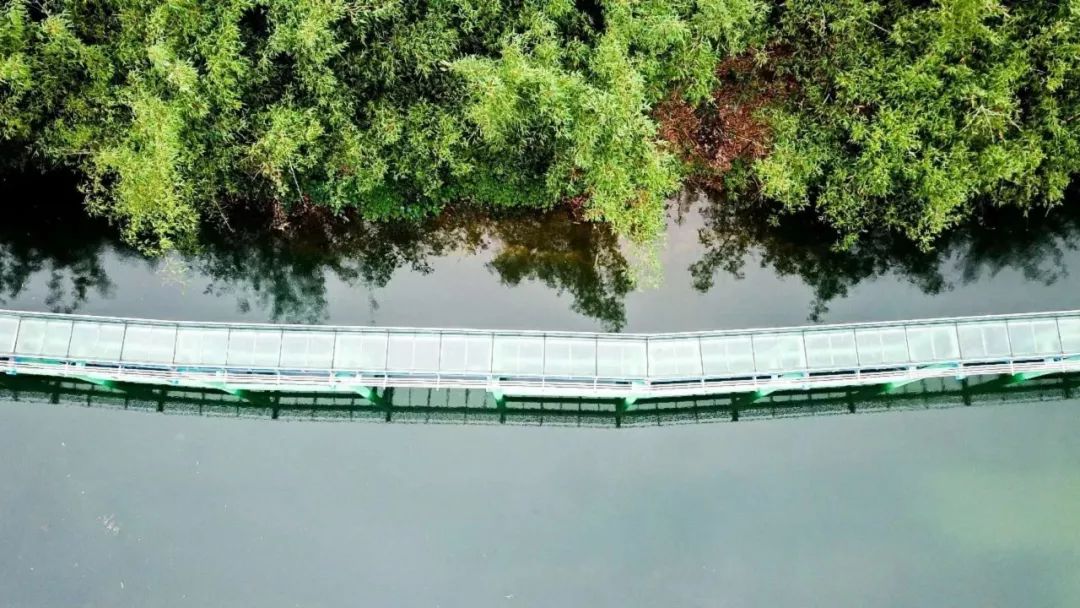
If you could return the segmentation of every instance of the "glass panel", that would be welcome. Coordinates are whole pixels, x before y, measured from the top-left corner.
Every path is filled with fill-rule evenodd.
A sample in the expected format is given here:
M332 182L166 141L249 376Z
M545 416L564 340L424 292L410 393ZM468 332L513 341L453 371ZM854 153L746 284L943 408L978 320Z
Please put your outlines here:
M800 334L768 334L753 336L753 343L754 353L757 370L761 372L779 372L800 370L806 367L804 347L802 338Z
M71 320L43 319L36 319L24 318L21 323L17 340L16 349L17 354L40 356L61 357L66 357L73 324Z
M910 362L904 328L862 328L856 330L856 337L859 359L862 366L873 365L885 365Z
M5 353L10 353L14 352L18 328L19 321L17 317L9 316L0 316L0 352Z
M1076 354L1080 353L1080 318L1061 318L1058 322L1063 345L1063 350L1067 353L1072 354Z
M599 339L597 343L597 374L602 377L625 378L645 377L648 373L647 366L646 344L644 339Z
M752 341L749 335L703 338L700 342L705 375L750 375L755 373Z
M392 333L389 338L387 366L388 371L399 371L403 372L416 371L435 372L439 371L439 334Z
M959 350L956 326L952 324L911 327L907 328L909 349L911 360L915 362L934 361L953 361L959 359Z
M492 338L488 335L462 334L443 334L441 346L441 371L449 373L488 373L491 362L491 352Z
M649 375L655 377L700 377L702 373L702 362L698 337L688 337L671 339L653 339L648 341L648 353Z
M172 364L176 337L176 326L135 325L129 324L125 332L122 360L128 362L168 364Z
M494 337L493 369L494 373L539 375L543 375L543 356L544 344L542 336L498 336Z
M549 375L571 377L584 377L591 378L596 376L596 343L594 338L587 338L547 337L546 341L545 360L545 373Z
M280 367L298 369L330 369L334 357L335 338L333 332L294 330L285 330L282 336Z
M229 366L256 368L277 368L280 359L281 343L281 330L272 330L232 329L230 333L228 347L227 362Z
M855 367L859 365L854 330L841 330L839 331L807 331L804 336L808 366L812 368L822 368Z
M1038 320L1008 320L1008 327L1010 339L1014 356L1057 354L1061 353L1061 346L1058 336L1058 328L1056 322L1052 319L1042 319Z
M1010 356L1009 338L1005 322L986 322L984 323L961 323L958 328L961 352L965 359L976 359L1002 357Z
M74 323L68 354L70 358L101 361L120 361L125 333L123 323L106 323L83 321Z
M178 328L176 352L174 360L178 365L222 366L227 363L227 352L229 340L229 330L225 328L209 328L187 327L182 326Z
M385 370L387 353L388 335L384 332L338 332L333 366L337 369L376 370Z

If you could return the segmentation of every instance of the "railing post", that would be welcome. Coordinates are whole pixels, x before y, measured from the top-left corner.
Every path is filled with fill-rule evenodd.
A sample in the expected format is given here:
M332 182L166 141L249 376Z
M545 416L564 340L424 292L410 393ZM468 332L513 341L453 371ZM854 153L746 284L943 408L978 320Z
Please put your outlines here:
M384 373L384 382L386 381L387 375L389 371L389 361L388 357L390 345L391 332L387 329L384 333L386 338L384 346L383 371Z
M337 329L332 330L333 340L330 361L330 373L332 378L335 377L336 363L336 352L338 340L340 333Z
M901 329L904 336L906 353L906 357L909 368L910 368L911 364L915 363L913 356L911 352L909 335L908 334L908 327L902 324Z
M598 392L599 369L599 337L593 335L594 349L594 385L593 389L594 395Z
M799 335L802 346L803 358L803 374L804 378L809 378L810 374L810 365L807 346L806 345L806 330L802 330ZM806 387L806 384L803 385L803 391Z
M751 348L752 363L754 369L752 378L755 391L757 390L759 385L758 376L759 372L756 354L756 342L753 334L748 334L750 340Z
M547 332L543 332L541 335L541 359L540 363L541 377L541 381L540 383L542 390L545 385L546 375L547 375L546 356Z
M282 366L281 363L283 355L284 343L284 330L280 329L278 330L279 338L278 343L279 347L276 368L279 372ZM256 332L256 347L257 349L257 338L258 334Z
M170 362L171 367L171 371L175 373L177 369L177 365L176 360L178 348L179 336L181 329L179 324L173 323L174 331L174 343L172 351L172 356Z
M957 365L960 371L956 377L958 380L962 380L965 376L963 369L964 369L964 365L965 357L959 330L959 322L953 322L954 329L954 333L956 340Z
M436 370L437 384L442 370L442 355L443 337L443 333L441 330L437 332L438 337ZM414 369L415 367L415 340L414 342ZM467 350L466 352L466 358L467 356Z
M119 359L118 364L118 372L122 372L123 368L123 364L124 354L126 350L126 337L129 323L125 320L123 323L123 330L121 338L121 346Z
M72 320L67 343L64 355L65 360L70 359L70 349L75 329L75 322L76 321Z
M706 384L706 374L704 362L703 349L703 341L701 335L697 335L697 339L699 354L699 361L701 373L700 381L703 388Z
M1005 334L1007 341L1009 352L1009 369L1011 374L1015 374L1015 354L1011 339L1011 328L1007 319L1004 323L1005 329Z

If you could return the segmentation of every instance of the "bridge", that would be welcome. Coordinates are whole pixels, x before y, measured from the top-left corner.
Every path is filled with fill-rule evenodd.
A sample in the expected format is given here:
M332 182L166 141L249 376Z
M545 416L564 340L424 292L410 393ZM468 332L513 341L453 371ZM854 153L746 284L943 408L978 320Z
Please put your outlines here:
M639 334L354 327L178 322L9 311L0 311L0 372L79 380L104 386L117 383L208 389L239 396L255 393L352 393L378 404L391 389L460 390L484 391L498 404L511 397L615 399L625 411L641 400L738 394L757 400L775 392L879 385L888 390L926 379L1005 375L1017 381L1057 373L1080 372L1080 311L706 332Z
M47 404L161 414L298 421L489 425L502 424L536 426L608 427L663 426L883 412L904 412L1008 404L1035 407L1080 396L1080 375L1056 374L1022 381L1006 376L971 378L936 378L914 382L892 391L877 387L853 387L807 391L777 392L761 398L737 393L722 395L645 400L626 410L617 399L565 398L508 398L498 404L486 390L389 389L376 404L354 393L251 393L239 396L212 389L116 383L105 386L78 380L25 375L0 375L0 402Z

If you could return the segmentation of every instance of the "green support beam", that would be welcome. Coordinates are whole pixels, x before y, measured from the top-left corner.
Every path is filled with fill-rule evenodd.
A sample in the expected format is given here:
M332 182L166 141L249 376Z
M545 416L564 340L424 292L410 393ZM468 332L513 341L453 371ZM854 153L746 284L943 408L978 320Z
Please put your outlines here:
M631 394L621 399L621 403L622 404L617 404L617 409L621 405L621 409L623 412L633 410L642 393L643 393L647 383L640 381L634 381L631 385L634 390Z
M1037 371L1035 372L1024 372L1014 373L1009 375L1009 384L1016 384L1040 377L1056 373L1056 371Z
M910 378L908 379L888 382L881 385L880 393L890 393L904 386L924 380L924 378ZM950 369L954 368L959 370L963 369L958 362L946 362L944 363L939 363L922 366L913 367L908 370L912 372L921 370L936 369ZM961 381L966 375L962 373L958 373L956 378Z
M246 399L247 391L233 387L224 382L211 382L204 385L206 388L210 388L224 392L243 399Z
M1008 384L1014 384L1021 383L1033 379L1051 374L1062 373L1058 370L1041 370L1039 371L1030 371L1013 373L1008 376ZM1080 357L1072 356L1074 357L1050 358L1044 361L1047 363L1052 363L1056 361L1063 363L1078 360Z
M73 375L72 377L83 382L109 388L116 388L116 381L98 376L86 374L88 375Z
M378 405L384 405L385 400L384 396L379 394L376 388L368 386L353 386L352 390L371 403Z

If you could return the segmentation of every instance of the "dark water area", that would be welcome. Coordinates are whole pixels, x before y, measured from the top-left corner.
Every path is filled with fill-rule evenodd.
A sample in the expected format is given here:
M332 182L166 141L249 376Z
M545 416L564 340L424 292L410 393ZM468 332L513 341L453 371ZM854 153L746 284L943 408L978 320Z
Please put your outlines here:
M835 252L832 238L808 222L793 220L779 227L690 193L672 204L666 241L650 247L633 247L621 242L602 227L579 222L559 211L493 217L456 210L421 226L354 223L331 228L298 223L286 233L269 230L257 215L245 226L234 220L230 230L207 231L198 246L161 258L146 258L122 244L107 223L85 217L77 190L64 178L7 179L0 196L15 212L0 225L0 307L204 321L258 321L400 326L646 331L698 330L1018 312L1080 308L1080 205L1070 204L1057 212L1032 218L1001 210L954 232L929 252L921 252L896 237L869 238L852 252Z
M725 403L646 404L619 424L613 411L580 412L580 404L512 403L508 412L486 417L461 406L445 391L406 395L383 410L324 404L313 397L259 404L211 391L151 391L17 377L0 380L0 607L388 606L421 607L606 606L1080 606L1080 378L1046 377L1023 383L947 379L910 385L888 396L857 391L769 396L748 408ZM1080 205L1035 218L999 211L952 233L927 254L888 236L869 238L852 252L834 252L831 239L807 222L770 223L689 194L673 202L666 242L644 251L560 212L493 217L456 210L423 226L354 225L330 228L298 219L285 232L269 231L263 218L232 221L231 231L208 231L197 245L162 258L146 258L122 244L106 222L87 218L69 179L9 178L0 188L8 214L0 225L0 308L175 319L501 328L668 331L1000 313L1080 308Z

